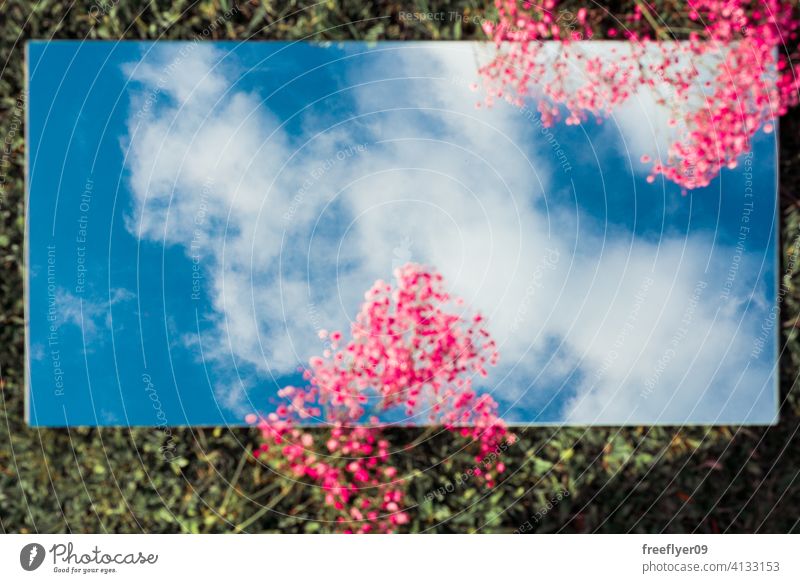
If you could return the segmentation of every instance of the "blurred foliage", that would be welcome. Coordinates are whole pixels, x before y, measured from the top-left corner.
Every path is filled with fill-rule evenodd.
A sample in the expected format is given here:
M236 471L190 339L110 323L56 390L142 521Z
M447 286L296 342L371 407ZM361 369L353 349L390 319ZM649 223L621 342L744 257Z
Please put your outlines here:
M166 435L157 429L30 429L23 420L23 189L24 149L20 100L23 83L24 40L32 38L125 39L191 38L236 39L483 39L479 21L495 12L472 1L398 3L327 0L319 3L250 1L234 6L232 1L87 2L0 0L0 144L0 255L3 265L0 296L0 524L3 532L314 532L330 530L330 525L315 521L320 493L273 473L249 455L259 435L248 429L175 429L176 459L170 462L160 453ZM786 295L782 306L781 423L774 427L537 428L517 431L522 439L508 450L506 478L491 492L456 478L473 463L448 434L430 436L431 430L392 430L392 444L411 444L396 456L398 466L413 478L410 495L413 503L411 530L446 532L514 532L528 521L537 532L797 532L800 497L800 404L795 386L800 359L798 311L800 304L800 262L786 262L800 251L800 118L797 108L780 122L782 240L784 253ZM655 2L676 27L687 21L672 2ZM438 21L400 16L408 11L453 14ZM569 493L543 515L542 510L563 492ZM232 9L229 20L218 18Z

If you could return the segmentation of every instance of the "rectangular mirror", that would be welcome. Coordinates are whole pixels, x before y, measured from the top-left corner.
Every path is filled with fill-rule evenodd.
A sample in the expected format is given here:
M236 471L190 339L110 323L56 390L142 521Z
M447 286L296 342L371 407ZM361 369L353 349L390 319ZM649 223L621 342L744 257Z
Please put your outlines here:
M629 95L602 118L550 120L553 110L538 107L554 80L518 98L487 103L485 66L494 58L495 45L464 42L340 43L54 42L28 44L28 154L27 261L28 422L36 426L156 426L244 424L281 406L282 389L332 381L321 376L350 374L363 398L359 420L406 425L438 423L437 392L458 381L496 400L499 414L509 425L771 424L777 420L777 213L775 132L754 132L748 151L701 184L654 172L653 160L664 160L681 132L689 132L714 76L698 76L699 100L675 106L658 85ZM562 91L580 98L580 80L593 58L624 59L624 43L587 42L576 45ZM403 292L420 293L428 276L435 282L429 313L402 312ZM327 421L322 411L307 418L308 425Z

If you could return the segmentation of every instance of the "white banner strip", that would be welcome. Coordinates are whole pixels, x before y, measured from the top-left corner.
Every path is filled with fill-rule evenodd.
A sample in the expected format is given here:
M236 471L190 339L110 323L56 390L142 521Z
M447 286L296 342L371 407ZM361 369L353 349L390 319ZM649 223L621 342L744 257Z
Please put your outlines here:
M391 535L373 536L327 535L4 535L0 539L0 581L96 580L120 582L131 581L185 581L198 576L200 581L310 581L316 579L327 583L448 581L488 583L519 580L590 581L751 581L800 581L797 539L787 535L494 535L469 536L447 535Z

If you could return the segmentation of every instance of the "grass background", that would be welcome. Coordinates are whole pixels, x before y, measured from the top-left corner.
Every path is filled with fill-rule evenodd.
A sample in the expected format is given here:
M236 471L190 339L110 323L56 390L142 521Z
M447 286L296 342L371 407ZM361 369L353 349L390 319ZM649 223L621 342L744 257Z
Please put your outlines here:
M23 63L24 39L190 39L199 34L210 39L483 39L477 19L494 16L494 9L477 2L298 2L166 1L92 2L0 0L0 223L0 485L0 529L4 532L315 532L332 530L319 516L319 492L275 475L249 456L258 432L245 429L181 429L173 432L179 462L168 463L159 452L167 437L157 429L31 429L23 422L23 202L24 198ZM787 260L800 252L800 117L796 108L780 121L780 186L784 300L781 307L781 423L776 427L540 428L518 431L521 440L508 451L506 480L490 492L467 483L444 488L472 463L448 436L427 438L421 430L393 430L392 443L411 445L394 458L401 469L416 475L411 486L411 531L462 532L514 532L527 523L538 532L800 532L800 401L796 384L800 355L797 314L800 303L800 262ZM657 2L661 15L672 24L687 24L678 0ZM400 12L451 12L465 17L438 21L401 18ZM439 489L444 494L426 501L426 494ZM218 19L232 9L230 19Z

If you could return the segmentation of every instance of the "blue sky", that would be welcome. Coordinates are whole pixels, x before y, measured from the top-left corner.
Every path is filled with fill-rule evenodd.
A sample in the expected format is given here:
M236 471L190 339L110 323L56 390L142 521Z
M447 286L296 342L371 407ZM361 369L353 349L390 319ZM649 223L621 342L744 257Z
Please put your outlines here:
M476 109L475 68L490 49L470 43L295 44L275 43L29 43L29 316L30 422L35 425L240 425L247 413L271 410L279 387L297 382L296 367L324 349L318 329L346 329L369 285L408 260L435 266L471 307L483 311L500 346L501 363L480 386L500 402L502 415L511 423L623 424L768 423L775 420L775 135L757 134L751 156L704 188L685 195L671 182L647 183L641 153L656 155L667 143L666 115L641 93L604 123L546 129L510 105ZM400 424L423 421L393 416Z

